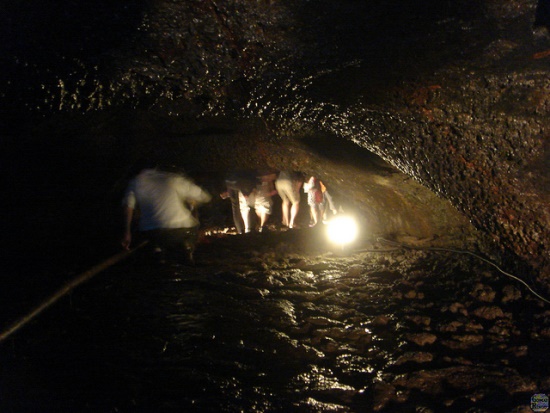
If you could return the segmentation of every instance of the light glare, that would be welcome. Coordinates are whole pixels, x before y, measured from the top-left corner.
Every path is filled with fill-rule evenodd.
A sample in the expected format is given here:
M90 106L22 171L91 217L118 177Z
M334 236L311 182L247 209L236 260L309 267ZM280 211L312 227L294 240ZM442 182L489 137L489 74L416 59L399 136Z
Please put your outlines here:
M342 245L348 244L354 241L357 236L358 232L358 226L355 220L348 216L339 216L334 218L328 223L327 232L329 239L333 242Z

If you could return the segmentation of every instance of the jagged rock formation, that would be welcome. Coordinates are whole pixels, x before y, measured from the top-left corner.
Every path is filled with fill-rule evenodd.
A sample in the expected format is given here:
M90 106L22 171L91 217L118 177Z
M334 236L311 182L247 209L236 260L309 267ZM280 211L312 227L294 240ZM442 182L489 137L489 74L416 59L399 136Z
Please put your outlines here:
M197 174L245 166L293 167L318 175L339 188L343 196L359 208L376 229L425 237L453 229L470 231L469 224L495 240L497 246L542 277L550 275L550 141L548 135L548 114L550 107L550 45L544 13L535 32L536 0L384 1L317 1L175 0L105 1L100 4L66 0L54 2L33 1L6 5L2 18L3 116L11 150L16 151L29 144L71 157L66 166L89 184L101 173L100 188L111 191L133 160L153 148L162 155L171 156ZM6 151L12 168L27 164Z

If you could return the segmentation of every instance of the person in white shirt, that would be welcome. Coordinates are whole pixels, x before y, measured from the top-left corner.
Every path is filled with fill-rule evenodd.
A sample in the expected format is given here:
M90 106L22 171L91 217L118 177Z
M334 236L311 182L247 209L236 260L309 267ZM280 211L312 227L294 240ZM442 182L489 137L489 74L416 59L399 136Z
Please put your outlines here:
M274 182L277 176L272 170L262 170L257 172L256 179L256 185L254 189L249 195L245 195L241 190L239 193L239 203L242 216L245 226L245 233L253 232L255 224L249 211L253 208L255 210L259 227L258 232L267 232L267 223L272 211L273 202L272 198L277 192L274 186Z
M125 223L122 245L124 249L129 249L132 239L132 223L135 216L135 211L139 208L139 220L138 229L146 238L152 241L157 249L167 250L175 252L184 252L188 260L192 262L198 234L199 221L195 212L199 205L209 202L211 198L210 194L197 185L190 179L180 174L164 171L159 168L145 168L134 178L129 183L123 201L125 216Z

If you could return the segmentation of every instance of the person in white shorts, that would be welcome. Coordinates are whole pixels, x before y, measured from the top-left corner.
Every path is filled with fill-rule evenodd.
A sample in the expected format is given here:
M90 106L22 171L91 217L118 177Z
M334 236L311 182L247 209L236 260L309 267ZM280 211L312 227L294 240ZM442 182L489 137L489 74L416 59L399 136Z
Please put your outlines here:
M300 190L303 183L303 176L298 172L282 170L275 182L275 186L278 193L282 200L282 224L290 228L295 228L295 221L299 211L300 201Z
M250 209L254 207L259 223L259 232L263 232L267 229L266 225L270 215L271 215L273 202L272 198L277 192L274 187L275 174L271 172L258 173L258 182L254 190L247 197L241 192L239 192L239 202L241 212L245 226L245 233L249 233L254 229L251 216L250 215Z

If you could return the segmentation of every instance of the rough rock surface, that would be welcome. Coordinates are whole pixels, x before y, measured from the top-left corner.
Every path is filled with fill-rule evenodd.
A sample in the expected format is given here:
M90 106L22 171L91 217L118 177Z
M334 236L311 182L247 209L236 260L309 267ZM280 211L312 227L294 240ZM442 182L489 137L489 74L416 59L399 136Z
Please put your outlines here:
M145 252L109 269L8 341L0 354L0 408L3 412L54 411L58 413L80 411L174 412L243 411L274 412L527 412L532 394L550 392L548 348L550 340L550 313L545 305L522 286L477 257L458 252L401 249L360 241L345 252L326 243L315 228L282 232L273 227L271 233L240 236L221 231L202 238L195 268L176 262L160 265ZM496 293L490 307L482 296L472 296L472 287L479 282ZM521 301L510 301L503 291L512 285L526 294Z
M0 18L2 41L2 106L6 149L3 153L13 180L29 169L34 173L42 170L45 153L56 159L52 169L79 175L87 183L100 174L104 196L124 174L132 161L154 148L200 174L215 164L220 173L238 166L269 165L276 168L291 167L317 174L337 188L377 227L392 233L427 236L453 230L470 232L467 221L493 241L505 263L519 268L525 265L541 279L550 274L549 144L548 133L550 40L544 15L534 30L536 0L474 1L317 1L300 0L246 1L115 1L88 2L63 0L54 3L34 0L23 3L9 2ZM16 207L21 201L15 195L8 205ZM59 166L58 155L72 158ZM340 167L355 162L357 168ZM355 152L365 151L365 160Z
M118 248L118 206L131 164L145 154L179 165L216 196L225 173L235 168L292 168L321 177L346 211L360 216L366 247L349 256L325 251L313 232L273 233L261 239L215 235L228 209L219 198L200 213L204 227L210 231L201 250L203 267L160 266L137 260L112 269L106 277L70 298L1 350L0 410L5 411L99 411L235 411L426 411L527 411L531 394L550 391L547 354L550 326L548 308L521 284L467 251L477 251L528 282L543 281L550 291L550 145L548 130L550 105L550 22L542 15L534 26L537 9L549 0L336 0L135 0L30 0L5 4L0 15L0 64L2 203L7 210L0 238L2 251L1 326L25 312L54 287ZM376 244L378 235L432 250L398 250Z

